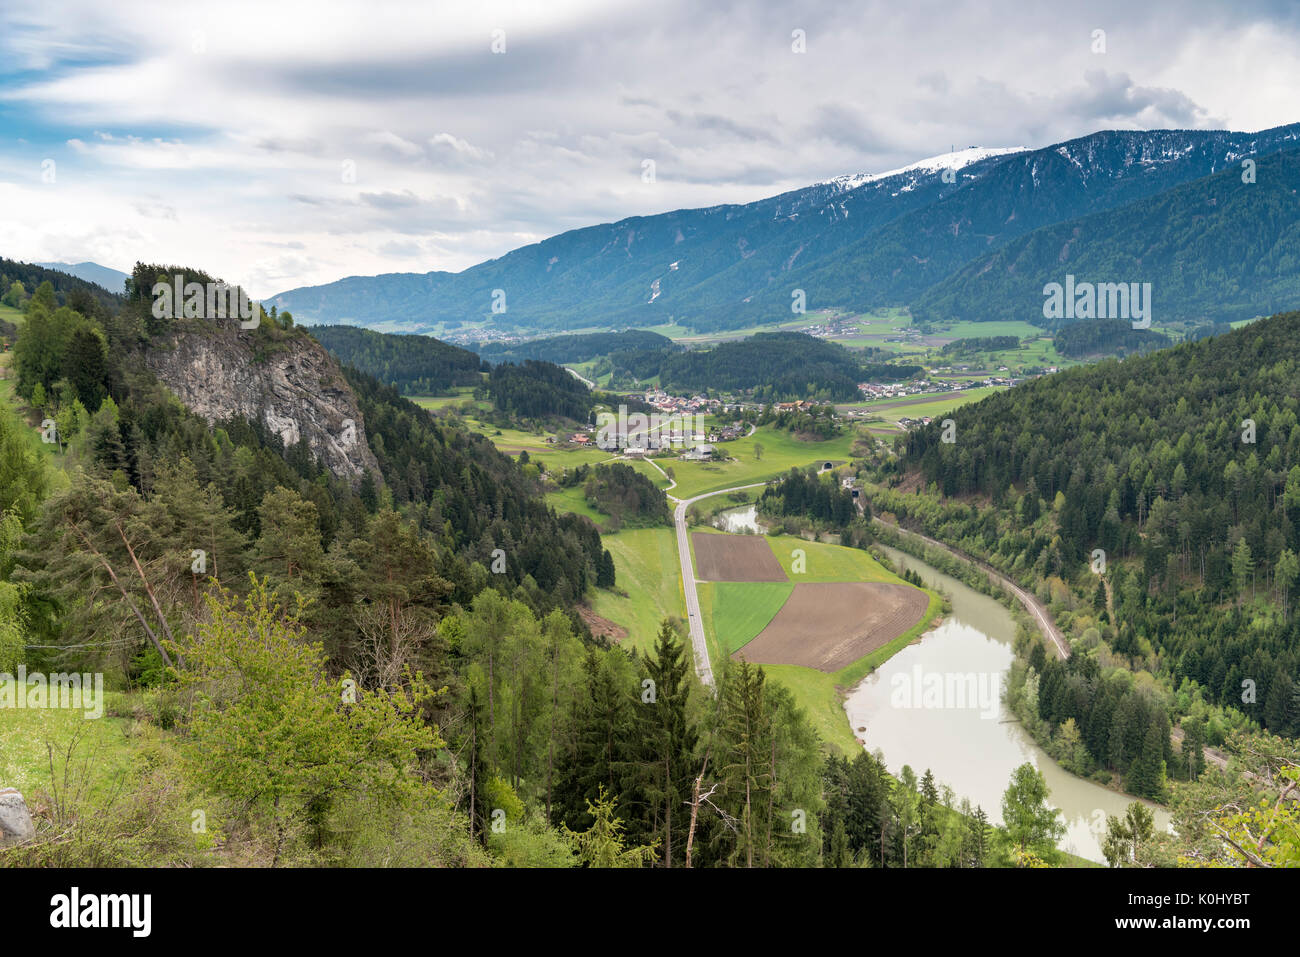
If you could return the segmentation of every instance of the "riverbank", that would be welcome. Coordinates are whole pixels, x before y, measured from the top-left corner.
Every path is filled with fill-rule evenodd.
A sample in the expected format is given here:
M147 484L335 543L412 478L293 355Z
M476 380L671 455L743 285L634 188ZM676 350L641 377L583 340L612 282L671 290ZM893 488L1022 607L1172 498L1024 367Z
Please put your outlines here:
M919 774L929 768L937 779L1000 821L1001 796L1014 769L1028 760L1043 774L1050 792L1049 802L1060 811L1068 829L1061 848L1093 861L1103 861L1101 850L1107 816L1122 816L1133 798L1067 772L1035 741L1010 712L1000 693L1015 657L1012 647L1018 625L1009 609L994 598L904 552L881 545L882 554L899 568L914 571L930 587L951 596L952 613L919 641L909 645L860 682L845 699L844 712L856 736L872 751L881 750L891 773L898 775L905 763ZM1166 809L1154 807L1158 827L1167 828L1170 817Z

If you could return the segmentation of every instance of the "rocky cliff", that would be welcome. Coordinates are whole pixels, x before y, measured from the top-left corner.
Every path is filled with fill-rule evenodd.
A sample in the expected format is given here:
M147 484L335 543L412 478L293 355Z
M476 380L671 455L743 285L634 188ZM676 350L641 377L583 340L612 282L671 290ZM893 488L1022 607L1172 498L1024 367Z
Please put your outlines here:
M189 408L212 423L236 417L261 422L288 446L304 441L321 463L335 475L357 484L366 469L379 480L379 467L366 439L364 422L355 396L332 357L313 339L302 331L279 332L273 340L263 331L243 331L236 323L200 321L181 324L151 342L143 357L148 368Z

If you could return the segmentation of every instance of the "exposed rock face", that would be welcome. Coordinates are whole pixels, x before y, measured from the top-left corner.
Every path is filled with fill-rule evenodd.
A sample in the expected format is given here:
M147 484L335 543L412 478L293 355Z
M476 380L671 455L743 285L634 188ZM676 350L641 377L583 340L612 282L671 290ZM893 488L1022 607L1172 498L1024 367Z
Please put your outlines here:
M233 323L202 322L181 327L151 343L144 356L147 365L190 409L212 423L238 416L260 422L283 439L286 448L302 440L334 475L357 484L367 468L379 482L379 467L366 439L364 423L356 398L331 356L312 338L299 333L268 346Z
M0 847L23 842L35 837L35 830L30 813L21 793L12 788L2 788L0 792Z

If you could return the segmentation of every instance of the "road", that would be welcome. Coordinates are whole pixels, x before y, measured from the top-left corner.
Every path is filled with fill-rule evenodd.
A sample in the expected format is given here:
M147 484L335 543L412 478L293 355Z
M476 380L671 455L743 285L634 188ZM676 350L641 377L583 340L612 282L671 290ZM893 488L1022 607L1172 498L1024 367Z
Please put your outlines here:
M1024 590L1011 580L987 564L951 546L922 534L902 528L898 525L873 516L873 520L921 540L979 568L991 579L1012 593L1035 619L1040 631L1052 642L1059 658L1063 660L1069 657L1070 652L1068 643L1037 598Z
M566 366L565 369L576 378L583 383L584 383L589 390L595 390L595 382L584 377L572 368Z
M681 571L690 633L698 675L705 686L712 688L714 684L712 669L702 622L686 517L688 507L702 499L748 489L764 487L767 483L762 482L705 493L685 500L670 495L668 497L677 503L674 514Z
M975 565L1004 587L1013 593L1021 603L1034 617L1042 633L1051 640L1059 658L1063 660L1069 657L1069 645L1042 605L1037 599L987 564L978 560L951 546L919 533L902 528L895 523L886 522L873 515L873 520L942 549L960 559ZM1228 758L1225 753L1206 745L1202 751L1208 763L1222 769L1227 768ZM1185 731L1180 727L1174 727L1171 731L1171 739L1181 747Z

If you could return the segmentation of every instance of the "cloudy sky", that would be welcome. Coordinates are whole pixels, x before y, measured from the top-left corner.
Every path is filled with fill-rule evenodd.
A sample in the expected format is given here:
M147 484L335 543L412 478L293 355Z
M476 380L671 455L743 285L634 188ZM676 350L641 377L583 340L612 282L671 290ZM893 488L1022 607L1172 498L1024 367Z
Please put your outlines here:
M351 275L460 269L569 228L676 208L748 201L845 173L881 171L962 146L1042 146L1104 128L1198 127L1255 130L1300 121L1300 3L1170 1L1073 3L977 2L721 2L589 0L366 2L75 2L4 0L0 25L0 255L26 260L93 261L126 271L138 260L194 265L247 286L257 297Z

